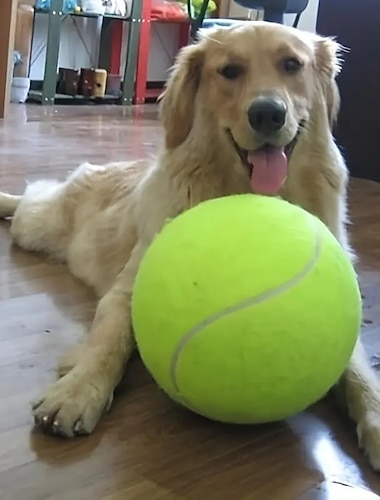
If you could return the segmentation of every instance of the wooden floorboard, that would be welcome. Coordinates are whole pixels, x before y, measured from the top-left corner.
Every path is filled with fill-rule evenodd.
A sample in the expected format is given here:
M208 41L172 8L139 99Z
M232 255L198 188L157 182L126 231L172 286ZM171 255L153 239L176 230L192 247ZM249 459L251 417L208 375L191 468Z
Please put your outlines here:
M136 356L128 368L128 379L122 383L111 411L105 416L92 436L68 441L33 432L29 401L54 379L57 357L69 343L73 343L90 322L95 306L94 295L69 275L64 266L54 264L42 256L25 253L11 246L7 222L0 224L0 500L128 500L229 499L278 500L367 499L346 484L365 487L380 494L380 477L372 472L365 459L358 450L353 425L327 401L323 401L308 411L281 424L248 428L229 427L209 422L177 407L156 387ZM25 182L42 177L62 178L81 161L101 162L145 157L156 153L161 140L154 107L123 110L119 107L73 107L53 108L12 106L8 120L0 124L0 189L22 192ZM376 366L380 349L380 185L353 179L350 189L353 243L360 253L360 279L365 298L365 325L363 332L365 344Z

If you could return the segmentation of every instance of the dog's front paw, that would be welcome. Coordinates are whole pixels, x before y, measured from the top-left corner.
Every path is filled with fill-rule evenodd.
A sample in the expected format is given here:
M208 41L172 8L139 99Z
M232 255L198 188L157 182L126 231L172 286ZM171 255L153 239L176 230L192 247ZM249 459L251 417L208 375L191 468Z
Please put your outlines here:
M47 432L66 437L71 437L81 435L90 434L95 427L103 412L109 408L112 402L113 394L109 394L105 389L106 384L102 383L102 377L99 373L94 376L87 373L78 374L74 368L72 371L48 388L44 395L32 404L33 413L36 426L40 427Z
M359 421L357 425L357 435L360 448L364 451L368 458L371 465L376 471L380 471L380 414L373 412L366 412L362 418Z

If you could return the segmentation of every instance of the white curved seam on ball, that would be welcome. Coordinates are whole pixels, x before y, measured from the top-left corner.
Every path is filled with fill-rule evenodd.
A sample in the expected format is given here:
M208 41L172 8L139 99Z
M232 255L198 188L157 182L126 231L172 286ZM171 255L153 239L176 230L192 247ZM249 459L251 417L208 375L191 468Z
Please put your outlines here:
M319 257L322 246L322 240L320 232L316 226L316 234L314 252L312 256L303 269L299 273L289 280L273 289L267 290L261 294L250 297L207 318L193 327L181 337L171 358L169 376L176 392L179 394L179 386L177 380L177 367L182 352L188 343L199 333L211 324L224 318L230 315L241 311L245 309L259 304L267 300L278 296L297 284L305 278L313 268Z

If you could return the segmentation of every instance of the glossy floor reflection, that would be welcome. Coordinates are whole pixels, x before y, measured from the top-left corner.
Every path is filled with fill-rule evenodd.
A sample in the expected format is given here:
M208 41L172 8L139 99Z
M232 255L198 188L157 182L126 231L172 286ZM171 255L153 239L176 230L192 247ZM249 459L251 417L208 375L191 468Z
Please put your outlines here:
M224 426L207 421L175 406L154 384L136 356L128 368L128 380L122 383L113 407L91 437L65 441L33 432L28 402L55 377L56 357L89 325L95 306L93 294L70 276L64 266L55 265L39 255L27 254L11 246L7 223L1 222L0 230L0 500L88 500L107 499L176 500L180 499L327 500L372 500L370 492L380 493L380 478L370 468L357 447L353 425L328 401L323 401L306 412L280 424L248 428ZM155 106L123 110L118 107L67 107L53 108L14 106L9 120L0 124L0 189L21 192L26 181L44 177L62 178L82 161L103 162L112 160L144 158L156 154L161 142ZM369 182L356 180L351 185L350 202L352 208L354 243L360 254L361 285L365 296L365 344L376 366L380 349L380 186Z

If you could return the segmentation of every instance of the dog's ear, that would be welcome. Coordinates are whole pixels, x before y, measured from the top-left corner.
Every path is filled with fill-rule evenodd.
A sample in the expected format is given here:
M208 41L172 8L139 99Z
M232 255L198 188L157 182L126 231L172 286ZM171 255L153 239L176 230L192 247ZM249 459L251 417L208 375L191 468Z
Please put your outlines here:
M194 112L195 100L200 80L204 54L203 44L197 44L188 46L182 49L177 58L167 83L166 88L160 99L160 115L164 125L166 145L167 148L174 148L184 142L192 127L194 116Z
M321 85L327 110L330 127L333 128L336 123L340 105L340 94L335 80L341 69L342 65L342 57L343 47L333 39L324 37L316 36L315 41L315 67L318 79Z

